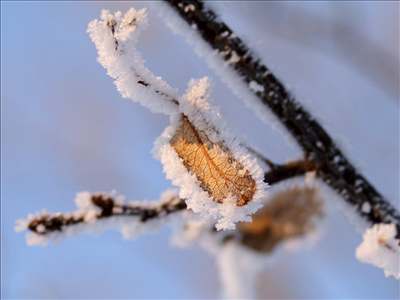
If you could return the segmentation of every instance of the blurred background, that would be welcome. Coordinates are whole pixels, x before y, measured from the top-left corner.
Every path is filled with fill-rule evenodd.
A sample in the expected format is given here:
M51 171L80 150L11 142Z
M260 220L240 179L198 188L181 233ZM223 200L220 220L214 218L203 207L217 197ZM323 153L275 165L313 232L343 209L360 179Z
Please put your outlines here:
M152 158L151 151L153 143L168 123L167 116L153 114L139 105L121 98L109 77L96 60L96 52L86 33L88 21L98 17L102 8L124 11L131 6L146 7L146 2L16 2L1 2L1 294L4 299L29 298L33 299L168 298L218 298L220 284L214 259L200 248L178 249L170 246L168 229L130 241L123 240L118 232L107 232L98 236L86 235L71 238L44 248L26 246L23 234L14 233L15 220L45 208L49 211L69 211L75 209L73 198L78 191L118 191L133 200L156 199L170 184L164 177L160 163ZM296 96L320 121L352 160L378 189L399 209L399 2L254 2L224 1L211 3L222 17L262 58L266 63L290 88ZM362 238L340 208L327 211L325 226L320 242L312 248L283 255L268 267L260 278L258 298L291 299L327 298L390 299L399 298L399 281L385 278L381 269L357 262L354 253ZM154 11L150 10L149 27L140 39L140 48L149 68L183 92L189 79L209 76L212 80L214 98L233 130L246 141L276 161L283 161L300 156L298 150L276 131L257 120L181 38L172 34ZM326 196L327 202L337 201Z

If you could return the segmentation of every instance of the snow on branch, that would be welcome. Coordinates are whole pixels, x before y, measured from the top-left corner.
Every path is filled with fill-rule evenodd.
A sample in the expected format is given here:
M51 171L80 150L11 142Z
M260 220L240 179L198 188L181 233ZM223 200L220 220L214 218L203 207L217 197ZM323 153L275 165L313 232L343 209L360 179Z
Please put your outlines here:
M183 34L186 38L216 71L240 98L248 103L251 108L266 121L272 123L270 118L264 118L268 113L272 113L275 117L286 129L302 149L306 157L316 168L317 176L338 193L344 201L354 208L358 216L367 221L372 225L382 223L395 224L396 230L396 237L400 238L400 214L392 204L384 198L362 174L355 168L320 124L288 91L284 85L232 30L227 24L223 22L211 8L208 3L197 0L165 0L173 10L162 10L168 24L172 25L172 29L178 33ZM218 65L218 61L226 63Z
M186 203L178 197L176 192L172 190L166 190L158 202L132 202L126 203L123 196L114 194L80 192L75 199L78 209L70 213L51 213L44 212L34 215L30 215L25 219L18 220L16 226L17 231L29 230L27 237L27 243L30 245L45 245L50 240L58 240L63 237L78 234L82 232L100 232L110 228L115 228L121 230L122 235L126 238L131 238L142 231L150 230L159 226L165 219L179 211L186 209Z

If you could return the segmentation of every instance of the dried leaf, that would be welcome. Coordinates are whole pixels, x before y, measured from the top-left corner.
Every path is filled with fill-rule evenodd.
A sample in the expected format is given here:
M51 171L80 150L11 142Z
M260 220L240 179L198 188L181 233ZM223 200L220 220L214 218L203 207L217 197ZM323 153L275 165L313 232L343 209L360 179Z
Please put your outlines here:
M256 183L250 174L238 160L234 158L230 150L221 142L213 142L205 132L195 127L188 117L182 114L179 125L170 143L180 158L181 158L186 169L195 175L201 186L209 195L213 200L219 203L223 203L228 197L233 197L237 205L241 206L245 205L252 200L256 190Z
M280 243L291 238L301 236L312 230L314 225L313 222L317 217L321 217L322 213L322 201L320 198L318 190L314 187L294 187L278 193L266 206L255 214L251 223L242 223L238 226L241 237L241 243L255 250L265 252L270 252Z

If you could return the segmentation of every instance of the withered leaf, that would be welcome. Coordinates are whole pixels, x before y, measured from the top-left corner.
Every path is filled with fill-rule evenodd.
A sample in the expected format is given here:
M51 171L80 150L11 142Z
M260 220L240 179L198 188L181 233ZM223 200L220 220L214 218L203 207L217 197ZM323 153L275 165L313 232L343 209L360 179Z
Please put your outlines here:
M231 151L221 142L213 142L205 132L195 127L186 116L182 114L179 125L170 143L180 158L181 158L186 169L196 176L203 190L207 191L210 197L216 202L221 203L230 196L234 198L237 206L243 206L253 199L256 189L256 183L249 172L233 155Z
M295 237L301 236L313 229L315 219L322 216L322 201L316 188L312 187L294 187L283 191L274 196L267 205L255 214L251 223L241 223L238 227L241 238L241 243L257 251L268 252L272 251L277 245L286 240Z

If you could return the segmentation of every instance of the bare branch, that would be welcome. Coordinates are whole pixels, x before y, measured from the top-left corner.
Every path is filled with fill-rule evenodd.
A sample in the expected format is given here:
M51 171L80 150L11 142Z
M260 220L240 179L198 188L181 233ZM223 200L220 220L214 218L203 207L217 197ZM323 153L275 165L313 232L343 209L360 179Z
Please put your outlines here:
M302 175L308 172L316 171L317 170L315 166L311 161L305 160L297 160L295 161L291 161L283 165L282 164L278 165L274 164L270 172L266 173L264 180L270 184L273 184L284 180L290 178L300 175Z

